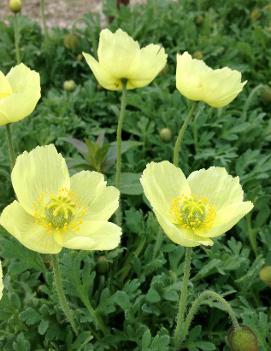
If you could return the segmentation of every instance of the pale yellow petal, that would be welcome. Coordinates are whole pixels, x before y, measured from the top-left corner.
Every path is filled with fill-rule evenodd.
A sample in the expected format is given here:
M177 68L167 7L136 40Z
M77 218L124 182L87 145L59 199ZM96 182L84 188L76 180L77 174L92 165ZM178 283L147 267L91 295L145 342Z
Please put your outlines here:
M169 219L155 211L155 214L159 223L163 229L165 233L169 238L171 240L177 244L178 244L185 247L193 247L201 245L213 245L213 241L211 239L202 237L199 236L194 234L191 230L187 230L183 228L180 228L174 224L170 222L170 220Z
M9 94L5 97L0 99L0 125L5 125L7 120L9 123L14 122L22 119L26 117L32 113L37 103L40 98L40 77L38 73L31 70L23 64L19 64L10 70L10 71L6 77L12 91L12 94ZM1 118L2 114L3 118Z
M246 82L241 83L241 73L235 70L233 70L227 67L220 69L212 70L207 76L206 74L205 83L207 88L205 92L204 101L213 107L219 108L229 104L242 90ZM220 83L223 82L223 84Z
M241 202L234 203L222 208L222 209L217 212L217 215L214 223L212 227L208 232L208 237L215 237L221 235L225 233L229 230L236 224L248 213L252 210L253 206L253 204L249 201L245 201L247 202Z
M11 94L12 94L12 89L10 84L8 80L4 74L0 71L0 100Z
M201 197L206 197L210 203L212 205L218 210L223 207L225 207L233 203L240 202L240 204L243 200L244 194L241 186L239 181L239 177L233 177L227 173L226 169L221 167L211 167L207 169L202 169L198 171L192 172L187 179L191 190L192 194Z
M84 53L83 54L84 58L85 58L87 63L92 71L96 79L101 86L106 89L110 90L117 91L122 89L122 83L120 79L118 78L113 77L110 71L106 69L103 65L96 61L90 54Z
M119 198L120 194L118 189L112 186L106 186L106 182L104 180L104 176L100 173L87 171L83 171L78 173L71 177L71 190L75 195L76 198L78 198L80 204L87 209L86 219L96 221L108 220L117 209L119 205Z
M98 51L98 57L99 63L109 71L112 76L118 79L124 79L129 77L131 72L133 68L134 63L138 55L140 55L140 50L138 42L134 41L127 33L119 29L114 33L107 29L101 31L100 35Z
M233 70L227 67L220 69L216 69L214 70L209 67L201 60L194 59L186 52L181 55L177 55L176 86L180 93L190 100L198 101L202 101L213 107L219 108L227 105L241 92L246 82L241 83L241 74L238 70Z
M20 203L26 211L32 214L34 213L37 199L43 194L57 193L62 188L70 189L70 180L67 166L64 158L57 151L54 145L48 145L46 146L39 146L29 152L25 152L16 158L17 159L11 175L12 182L15 192Z
M28 116L33 112L40 97L38 95L34 95L31 91L27 90L25 92L19 93L15 93L5 98L0 100L0 120L0 125L4 125L8 123L12 123L23 119ZM3 115L3 118L1 118L1 115Z
M3 284L3 275L2 264L0 260L0 299L2 298L3 294L4 285Z
M91 250L111 250L115 248L119 245L121 237L122 232L120 227L112 223L104 221L84 221L80 226L77 232L70 232L62 234L56 233L55 237L61 246L72 249Z
M166 63L167 59L164 48L159 45L150 44L140 50L140 55L138 55L136 61L135 61L130 74L128 84L128 89L139 88L150 84L164 67Z
M163 161L158 163L154 162L149 163L143 173L141 177L140 181L143 187L144 193L149 201L153 209L166 216L170 218L170 207L174 198L181 195L190 195L190 189L186 179L182 171L171 163L167 161Z
M35 222L35 218L28 214L18 202L15 201L5 208L2 213L0 219L0 224L13 236L23 245L29 249L40 253L49 254L55 254L61 251L61 247L54 239L53 235L48 232L45 228Z
M203 100L205 92L204 91L204 75L212 70L201 60L193 59L186 51L181 55L177 55L176 81L176 86L180 93L190 100L198 101Z
M13 93L21 93L27 90L32 92L34 96L36 96L40 97L40 74L35 71L30 69L22 63L12 68L6 77L8 80L11 86Z

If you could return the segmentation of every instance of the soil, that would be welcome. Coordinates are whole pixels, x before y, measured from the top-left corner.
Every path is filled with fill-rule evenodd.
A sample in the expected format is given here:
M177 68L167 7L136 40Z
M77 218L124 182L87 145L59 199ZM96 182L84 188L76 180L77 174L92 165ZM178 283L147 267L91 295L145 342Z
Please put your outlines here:
M46 11L45 11L47 22L48 27L68 27L72 21L80 17L84 14L88 12L94 12L102 14L102 0L45 0ZM40 0L22 0L22 14L28 16L37 21L40 21ZM0 0L0 3L4 2L4 6L0 6L0 20L8 21L8 17L11 13L8 6L9 0ZM146 3L147 0L130 0L131 6L142 3Z

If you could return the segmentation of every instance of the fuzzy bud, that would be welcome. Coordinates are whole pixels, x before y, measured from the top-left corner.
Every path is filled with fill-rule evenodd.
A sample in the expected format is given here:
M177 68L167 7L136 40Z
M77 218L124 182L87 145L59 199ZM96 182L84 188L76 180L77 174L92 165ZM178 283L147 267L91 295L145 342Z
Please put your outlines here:
M241 327L234 328L234 327L229 331L228 340L232 351L259 351L258 343L256 335L254 333L249 327L245 326L239 326Z
M198 26L199 25L203 23L204 19L204 17L200 15L198 15L197 17L196 15L195 22Z
M70 92L74 91L76 87L76 83L72 80L68 80L63 83L63 87L65 91Z
M17 13L21 11L22 5L22 4L21 0L10 0L9 3L9 8L13 13Z
M261 98L261 99L264 104L268 104L271 103L271 87L269 86L265 86L262 91Z
M267 286L271 287L271 266L266 266L262 268L259 274L260 278Z
M69 33L64 36L64 45L67 49L71 49L71 50L75 49L78 45L79 44L79 40L78 36L73 33Z
M167 128L162 128L161 130L160 128L159 134L162 141L169 142L172 138L172 133L171 129Z
M261 15L261 13L260 9L256 8L252 10L250 14L250 17L252 21L258 21L256 20L260 19Z
M97 261L97 270L99 274L104 274L108 271L109 267L109 262L107 258L105 257L107 256L100 256Z
M196 51L192 54L193 58L200 60L204 59L203 58L203 54L202 51L198 51L200 50Z

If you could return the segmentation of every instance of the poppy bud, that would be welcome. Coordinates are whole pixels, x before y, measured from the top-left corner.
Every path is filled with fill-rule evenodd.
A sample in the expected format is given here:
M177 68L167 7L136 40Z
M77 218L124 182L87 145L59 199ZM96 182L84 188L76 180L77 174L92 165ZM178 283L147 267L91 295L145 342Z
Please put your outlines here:
M267 286L271 287L271 266L266 266L262 268L259 274L260 278Z
M264 104L266 104L271 103L271 87L269 86L265 86L263 90L262 89L261 99Z
M76 87L76 83L72 80L68 80L63 83L63 87L65 91L70 92L74 91Z
M9 8L13 13L17 13L21 11L22 5L21 0L10 0L9 3Z
M69 33L64 36L64 45L67 49L71 49L71 50L75 49L78 45L79 44L79 40L78 36L72 33Z
M109 262L106 256L100 256L97 261L97 270L99 274L104 274L108 271L109 267Z
M241 326L236 328L233 327L229 332L228 340L231 347L232 351L259 351L259 349L256 335L254 333L249 327L245 326Z
M163 128L161 129L160 129L159 133L161 140L165 141L166 142L170 141L172 138L172 134L171 129L167 128Z

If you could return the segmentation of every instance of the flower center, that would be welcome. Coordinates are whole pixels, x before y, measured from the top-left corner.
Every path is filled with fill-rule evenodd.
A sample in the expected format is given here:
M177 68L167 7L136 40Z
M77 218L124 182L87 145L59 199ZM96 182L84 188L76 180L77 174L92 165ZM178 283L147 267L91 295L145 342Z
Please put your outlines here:
M183 195L173 199L170 211L173 219L173 223L181 226L187 229L196 230L202 230L207 229L211 227L214 221L216 215L216 211L214 207L210 204L207 198L203 198L197 197L193 195L189 196Z
M56 196L51 196L49 203L46 205L45 210L45 217L47 221L51 224L51 226L57 229L61 229L68 225L72 220L75 214L76 204L66 195L60 195Z

